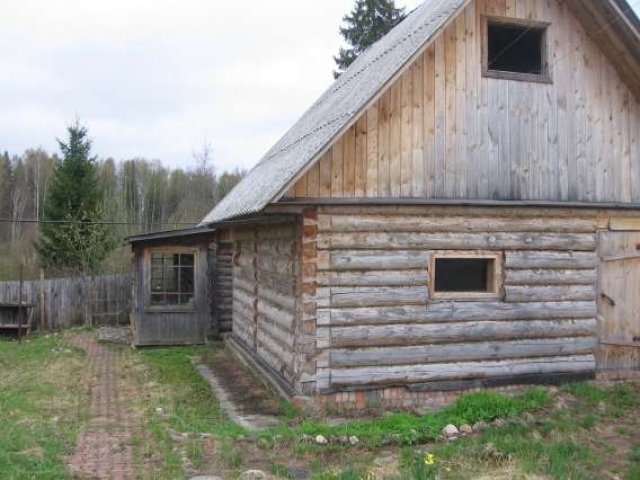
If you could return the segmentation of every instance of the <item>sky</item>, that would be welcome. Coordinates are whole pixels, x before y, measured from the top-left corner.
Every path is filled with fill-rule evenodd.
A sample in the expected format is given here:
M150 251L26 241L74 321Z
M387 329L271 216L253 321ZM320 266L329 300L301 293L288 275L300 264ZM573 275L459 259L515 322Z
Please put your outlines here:
M353 7L353 0L3 0L0 37L0 150L19 155L27 148L41 147L51 152L57 151L56 138L63 138L76 117L88 127L96 155L121 160L137 157L161 160L166 166L187 167L195 165L194 154L210 144L216 169L250 168L333 81L334 56L342 42L338 30L343 16ZM421 0L398 0L396 5L414 9Z
M215 165L219 171L252 167L333 81L334 57L342 43L338 30L342 17L352 9L353 0L3 0L0 34L0 150L18 155L28 148L41 147L51 152L57 151L56 138L64 138L66 126L78 119L89 128L96 155L121 160L139 157L161 160L166 166L187 167L195 165L194 155L209 144ZM411 10L422 0L396 0L396 4Z

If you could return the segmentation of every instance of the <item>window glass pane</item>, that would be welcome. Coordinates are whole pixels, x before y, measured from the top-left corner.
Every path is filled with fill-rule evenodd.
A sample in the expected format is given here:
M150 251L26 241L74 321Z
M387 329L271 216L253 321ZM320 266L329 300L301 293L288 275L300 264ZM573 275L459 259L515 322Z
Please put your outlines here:
M164 304L165 302L165 295L163 294L151 294L151 304L154 305Z
M488 259L446 258L437 258L435 264L435 292L491 292L492 287L489 283L489 279L494 267L494 259Z
M488 23L488 66L489 70L543 75L543 45L545 29L538 27L515 25L508 25L500 23Z
M181 297L177 294L167 294L166 297L166 304L169 305L175 305L179 304L179 297Z
M180 268L180 293L194 293L194 272L193 268Z
M192 254L182 254L180 257L180 266L182 267L186 266L187 267L193 267L194 263L194 255Z
M163 282L162 278L158 279L152 279L151 284L151 290L154 292L162 292L164 291Z
M180 295L180 303L184 305L188 305L193 304L193 295L191 294L184 294Z

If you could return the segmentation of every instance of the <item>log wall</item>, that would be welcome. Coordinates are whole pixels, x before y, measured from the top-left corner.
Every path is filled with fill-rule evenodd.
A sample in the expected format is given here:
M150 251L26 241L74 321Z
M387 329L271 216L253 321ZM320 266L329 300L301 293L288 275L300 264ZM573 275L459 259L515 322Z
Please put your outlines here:
M217 337L232 331L232 314L233 298L232 289L233 267L233 244L228 242L219 242L210 245L209 250L208 278L210 291L211 331L212 336Z
M637 133L640 129L640 101L630 91L598 45L598 32L586 31L562 0L474 0L390 86L299 180L286 195L293 197L397 197L608 202L640 202L640 144ZM488 78L482 72L483 16L508 17L550 22L547 45L550 65L551 83Z
M580 376L595 371L596 324L597 234L598 222L593 212L526 210L500 210L435 207L326 207L318 207L317 221L316 300L315 308L318 368L317 378L319 391L483 380L491 381L573 374ZM499 252L505 276L497 298L486 301L437 301L429 296L430 258L434 250L478 250Z
M296 347L295 334L299 307L297 299L299 295L300 261L299 237L300 229L297 223L260 226L234 230L233 291L233 337L242 343L291 385L295 383L297 377L294 353Z

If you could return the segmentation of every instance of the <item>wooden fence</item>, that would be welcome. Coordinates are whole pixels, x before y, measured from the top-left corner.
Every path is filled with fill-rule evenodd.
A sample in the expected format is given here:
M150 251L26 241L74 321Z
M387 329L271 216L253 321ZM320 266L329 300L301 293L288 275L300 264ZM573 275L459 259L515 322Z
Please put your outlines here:
M32 324L38 327L42 326L42 315L44 314L45 325L50 329L66 328L77 325L122 325L128 323L131 303L131 275L107 275L93 277L87 276L24 281L23 286L22 301L33 306ZM0 302L15 303L19 302L20 281L0 282Z

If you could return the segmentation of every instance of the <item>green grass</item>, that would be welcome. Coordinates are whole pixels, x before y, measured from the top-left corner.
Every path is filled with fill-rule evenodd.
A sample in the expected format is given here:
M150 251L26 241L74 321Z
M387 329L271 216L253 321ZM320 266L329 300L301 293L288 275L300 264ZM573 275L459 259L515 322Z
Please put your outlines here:
M78 380L83 362L83 354L65 345L57 334L49 337L31 337L20 344L14 341L0 340L0 430L0 479L63 479L68 477L63 457L72 452L80 426L86 420L85 415L88 399L83 396Z
M438 412L423 416L419 416L407 413L394 413L376 419L353 421L335 426L309 421L304 422L297 427L289 428L277 427L264 433L263 437L276 436L292 440L304 435L323 435L329 437L342 436L357 436L363 444L369 447L377 447L385 445L412 445L434 441L440 436L442 428L451 422L456 425L471 424L480 421L488 422L498 418L507 418L516 416L528 411L541 409L550 403L550 396L545 389L531 389L521 396L508 397L493 393L483 392L464 395L453 405Z
M160 385L160 394L156 399L156 404L150 406L150 414L157 417L167 418L169 427L180 432L208 433L223 437L228 436L233 437L244 434L244 430L233 423L225 416L209 385L202 378L193 366L189 358L203 352L203 347L177 347L173 348L140 349L140 356L144 363L150 368L154 378ZM158 408L162 409L162 414L155 413Z

